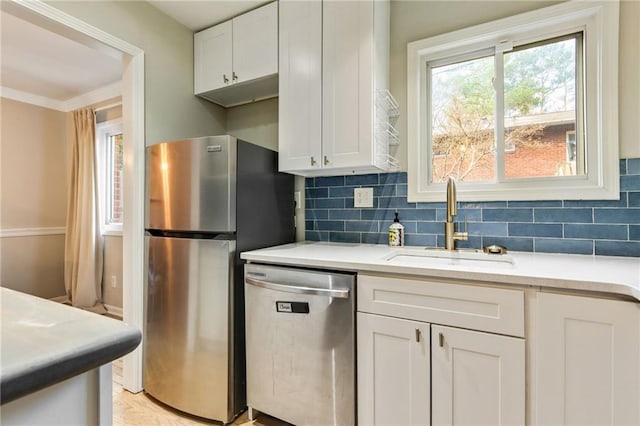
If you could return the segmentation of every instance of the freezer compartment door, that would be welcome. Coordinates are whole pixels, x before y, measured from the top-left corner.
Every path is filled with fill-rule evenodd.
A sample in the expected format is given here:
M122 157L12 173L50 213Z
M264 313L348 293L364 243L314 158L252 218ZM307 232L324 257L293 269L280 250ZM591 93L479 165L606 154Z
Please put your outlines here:
M245 298L247 369L247 406L297 425L335 425L346 426L355 424L354 293L353 285L354 277L346 274L334 274L248 264L245 268Z
M236 228L236 208L235 201L237 154L236 139L229 136L215 136L181 140L154 145L147 147L146 192L146 228L174 231L231 232Z
M180 410L199 416L222 421L230 420L229 406L230 384L229 357L232 350L230 339L230 286L233 281L232 265L235 248L235 241L203 240L146 236L147 269L146 306L143 360L143 384L145 391L157 399Z

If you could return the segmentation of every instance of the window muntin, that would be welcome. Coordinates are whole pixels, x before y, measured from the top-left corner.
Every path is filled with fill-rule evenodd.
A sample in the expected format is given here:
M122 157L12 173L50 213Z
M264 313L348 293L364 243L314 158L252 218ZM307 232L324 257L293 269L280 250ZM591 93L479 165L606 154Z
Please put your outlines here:
M534 118L541 120L546 116L556 128L557 137L562 133L561 123L569 131L576 131L575 165L567 160L561 149L554 154L559 163L553 166L554 173L545 172L546 176L538 176L530 170L520 178L512 169L518 165L513 160L522 149L511 141L514 124L513 117L509 116L515 104L508 84L502 79L495 79L493 83L496 93L495 110L503 112L496 115L494 127L495 171L493 180L463 180L458 187L458 199L475 201L586 199L614 199L619 197L618 142L617 137L617 75L618 53L617 34L619 6L617 2L596 1L592 2L568 2L519 15L410 43L408 47L407 121L408 169L408 201L440 201L444 184L434 178L434 160L444 152L440 148L434 156L428 143L434 129L429 110L431 106L431 69L474 59L489 51L494 57L497 72L524 51L537 49L567 41L575 46L574 63L566 66L575 70L575 88L566 87L566 104L575 103L574 113L567 111L533 114ZM515 118L521 123L523 116Z

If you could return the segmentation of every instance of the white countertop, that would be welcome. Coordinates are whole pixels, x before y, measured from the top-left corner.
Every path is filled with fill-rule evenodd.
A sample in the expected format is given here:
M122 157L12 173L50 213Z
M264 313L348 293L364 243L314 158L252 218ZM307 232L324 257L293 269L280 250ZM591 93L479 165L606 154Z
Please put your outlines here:
M295 266L354 271L399 274L470 280L481 282L519 285L606 293L630 297L640 301L640 258L635 258L583 255L510 252L506 255L487 255L483 253L453 252L415 247L390 247L382 245L315 242L301 242L241 253L241 258L248 261Z
M97 367L118 358L134 349L141 341L141 331L117 320L5 288L0 288L1 314L1 334L0 381L1 403L7 402Z

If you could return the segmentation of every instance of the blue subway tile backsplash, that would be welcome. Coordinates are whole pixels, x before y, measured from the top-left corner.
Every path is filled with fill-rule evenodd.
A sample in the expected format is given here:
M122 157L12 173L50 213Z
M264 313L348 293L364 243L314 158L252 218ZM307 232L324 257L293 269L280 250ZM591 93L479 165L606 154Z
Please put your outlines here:
M593 240L574 239L564 238L560 239L546 238L536 238L534 241L534 248L536 252L555 253L591 254L593 253Z
M640 158L620 160L620 200L579 200L468 202L459 202L458 219L461 223L466 218L470 239L458 246L477 248L490 244L504 245L513 251L522 251L640 257ZM396 209L405 228L405 243L414 246L443 246L446 207L444 202L407 203L407 174L390 173L306 178L305 236L307 240L355 243L387 244L387 227L392 223ZM357 187L372 187L374 194L374 208L354 208L353 189Z
M629 224L640 224L640 208L627 208L623 209L603 208L594 208L594 223L606 223Z
M633 159L629 159L627 160L626 173L623 174L627 175L625 174L632 175L640 175L640 158L637 158Z
M482 216L482 220L486 222L527 222L529 223L533 221L533 208L501 208L499 209L483 209Z
M517 236L548 237L563 238L563 224L520 223L509 223L508 232L510 236Z
M599 239L614 240L628 240L628 225L612 225L590 224L564 224L564 238L575 238L599 240Z

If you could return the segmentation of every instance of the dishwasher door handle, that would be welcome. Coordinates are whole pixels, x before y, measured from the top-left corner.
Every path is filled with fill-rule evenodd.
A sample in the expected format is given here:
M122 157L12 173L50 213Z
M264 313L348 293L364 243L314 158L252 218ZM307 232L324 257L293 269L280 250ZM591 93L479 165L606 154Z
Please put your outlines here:
M261 280L253 277L247 274L245 278L245 282L251 285L268 289L290 293L316 295L328 297L347 299L349 298L349 289L336 288L336 289L310 287L299 285L284 284Z

